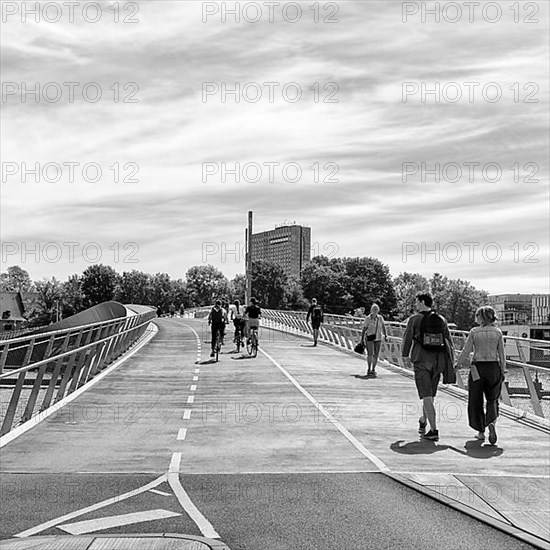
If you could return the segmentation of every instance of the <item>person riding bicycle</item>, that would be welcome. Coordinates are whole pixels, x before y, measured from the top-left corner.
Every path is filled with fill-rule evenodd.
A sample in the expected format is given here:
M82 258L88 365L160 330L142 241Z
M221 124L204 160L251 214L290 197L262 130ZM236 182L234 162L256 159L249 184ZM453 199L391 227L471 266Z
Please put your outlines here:
M246 327L246 331L248 342L250 335L250 329L256 328L256 332L259 327L261 315L261 308L257 305L257 301L253 296L250 300L250 303L245 310Z
M215 351L217 332L220 331L220 337L223 343L223 338L225 331L225 327L228 321L226 311L221 306L221 301L217 300L208 317L208 324L211 325L211 352L210 357L215 357Z
M244 328L246 322L244 318L244 307L240 305L240 300L235 300L234 304L230 306L230 319L233 323L235 327L234 340L237 345L237 338L242 338L244 334Z

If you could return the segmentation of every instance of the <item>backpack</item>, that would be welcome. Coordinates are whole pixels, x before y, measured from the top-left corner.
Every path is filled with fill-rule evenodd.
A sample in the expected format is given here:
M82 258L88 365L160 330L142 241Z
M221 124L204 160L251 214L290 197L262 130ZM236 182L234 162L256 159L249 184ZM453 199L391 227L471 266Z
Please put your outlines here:
M322 311L320 307L318 306L317 306L313 309L312 314L312 320L317 322L321 322L322 318Z
M423 313L423 318L420 325L420 331L417 340L418 342L424 349L436 351L445 349L445 332L446 322L444 318L433 310L429 312Z
M223 322L223 310L221 309L213 308L211 312L211 320L212 324L222 324Z

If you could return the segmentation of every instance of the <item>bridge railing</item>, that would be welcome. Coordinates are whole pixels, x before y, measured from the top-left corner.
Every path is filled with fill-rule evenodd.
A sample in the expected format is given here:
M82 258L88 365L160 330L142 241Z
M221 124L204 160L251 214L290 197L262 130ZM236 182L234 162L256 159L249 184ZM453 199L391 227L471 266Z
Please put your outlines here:
M545 341L505 336L507 380L502 389L501 398L503 403L517 410L518 416L533 415L546 421L550 420L550 368L527 363L531 350L538 350L550 358L550 343ZM326 314L320 329L319 339L348 351L353 351L356 344L360 341L364 318ZM310 325L306 323L306 312L272 310L262 309L263 324L269 327L303 336L311 335L312 331ZM381 342L380 358L402 368L407 368L402 359L402 338L406 327L404 323L386 322L388 341ZM456 360L463 348L468 334L466 331L452 330L451 335L453 341ZM469 367L457 370L457 387L462 390L467 391Z
M156 315L155 310L151 310L138 314L66 329L15 338L7 340L0 340L0 436L7 434L16 426L28 421L34 416L44 411L88 382L129 349L145 332L150 322Z

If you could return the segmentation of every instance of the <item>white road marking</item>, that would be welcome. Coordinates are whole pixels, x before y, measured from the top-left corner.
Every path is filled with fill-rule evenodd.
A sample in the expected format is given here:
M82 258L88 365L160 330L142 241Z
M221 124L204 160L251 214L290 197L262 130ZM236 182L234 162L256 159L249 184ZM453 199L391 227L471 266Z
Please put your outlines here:
M186 428L182 428L178 430L177 440L185 440L186 436L187 430Z
M15 535L15 537L27 537L43 531L64 522L68 521L85 514L119 502L144 492L148 491L166 481L167 481L167 474L163 474L163 475L142 487L128 492L118 496L112 497L99 503L89 506L54 519L22 532Z
M182 514L160 509L132 513L76 522L71 524L59 525L56 527L73 535L81 535L105 529L160 519L178 516Z
M190 391L196 391L197 387L197 385L191 385L190 387Z
M190 404L194 402L194 396L189 396L187 400L187 403Z
M192 412L192 410L190 409L184 409L183 420L190 420Z
M179 501L182 507L195 523L205 537L216 539L221 537L215 530L212 525L193 503L181 484L179 477L179 472L181 460L181 453L173 453L167 477L169 484Z
M293 376L289 373L274 359L266 352L262 349L258 350L267 357L290 381L329 421L333 423L336 428L340 431L356 449L378 467L382 471L390 471L390 468L382 461L367 449L343 426L320 404L315 399L310 393L301 386Z
M157 489L150 489L149 493L150 492L164 496L171 496L171 494Z
M192 380L194 381L198 381L198 376L193 376Z

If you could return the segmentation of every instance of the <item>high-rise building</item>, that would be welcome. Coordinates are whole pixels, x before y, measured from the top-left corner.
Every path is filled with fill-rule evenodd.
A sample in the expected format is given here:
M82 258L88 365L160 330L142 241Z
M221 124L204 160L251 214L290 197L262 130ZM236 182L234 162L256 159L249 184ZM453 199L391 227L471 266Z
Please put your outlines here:
M285 270L288 275L293 275L299 277L302 269L311 258L311 228L293 224L278 226L273 230L252 234L252 260L267 260L275 263L279 265Z

